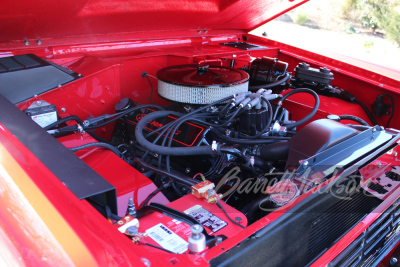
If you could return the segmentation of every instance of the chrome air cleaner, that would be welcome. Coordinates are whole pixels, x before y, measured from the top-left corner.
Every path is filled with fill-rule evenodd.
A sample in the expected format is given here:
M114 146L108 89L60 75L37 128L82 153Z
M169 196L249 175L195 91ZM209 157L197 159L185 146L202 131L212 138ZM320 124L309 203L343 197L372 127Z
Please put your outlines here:
M188 104L209 104L228 96L241 92L248 91L248 83L249 75L244 71L232 68L220 66L198 65L179 65L163 68L157 72L158 84L158 92L160 96L170 101Z

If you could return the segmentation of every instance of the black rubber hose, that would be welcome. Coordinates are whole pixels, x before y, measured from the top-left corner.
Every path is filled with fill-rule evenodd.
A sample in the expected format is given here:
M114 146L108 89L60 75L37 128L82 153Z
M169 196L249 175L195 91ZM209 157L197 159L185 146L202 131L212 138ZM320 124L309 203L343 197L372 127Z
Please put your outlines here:
M377 121L374 118L371 112L365 104L364 104L360 101L356 99L355 98L354 102L361 106L367 115L370 120L373 124L374 125L378 125Z
M178 182L188 186L192 186L198 183L198 181L188 177L181 176L153 166L138 158L135 158L134 161L135 162L145 169L153 171L154 173L166 176Z
M107 143L97 142L93 143L90 143L76 147L70 148L71 151L74 152L87 148L94 147L102 147L106 148L110 150L120 157L122 157L122 154L118 149L111 145Z
M362 125L366 126L370 126L367 122L360 118L352 115L341 115L339 116L340 120L349 120L357 122L361 124Z
M258 157L254 157L254 166L258 167L259 168L265 172L269 172L271 169L271 163L263 160Z
M217 101L213 103L202 107L187 114L182 116L182 115L181 113L174 113L175 115L178 114L178 116L181 116L181 117L176 120L169 123L155 130L147 135L146 137L148 137L155 134L160 131L163 131L158 135L163 136L167 128L169 128L183 120L188 117L192 116L197 113L206 109L210 107L233 98L233 94L232 96L226 97Z
M292 91L284 95L280 101L281 103L289 97L297 93L307 93L313 96L315 100L315 103L313 108L311 112L306 116L302 119L294 123L290 123L285 125L289 131L291 129L303 124L309 120L317 113L319 106L320 102L318 94L312 90L307 88L298 88L300 89L295 89ZM277 115L280 106L276 109L276 113Z
M160 154L174 156L204 155L212 155L220 151L213 151L211 145L207 146L187 147L165 147L151 143L145 138L143 134L143 130L147 123L158 118L165 117L172 114L173 115L180 114L180 113L169 111L157 111L159 112L154 112L147 115L142 118L138 123L135 129L135 135L137 140L139 144L147 150Z
M241 153L241 151L237 149L232 147L228 147L222 146L221 148L221 152L224 153L230 154L236 156L242 164L247 165L249 164L249 159Z
M290 139L290 137L282 137L270 136L264 139L240 139L232 138L221 133L216 129L214 128L210 128L210 129L218 138L224 142L232 144L248 145L267 144L275 143L281 141Z
M280 142L272 144L262 146L258 149L257 153L260 158L267 161L272 161L285 160L288 158L289 148L289 142L287 141L282 141L284 142Z
M252 220L256 214L260 209L260 206L264 204L264 205L268 204L267 205L271 203L270 197L268 196L263 195L261 196L244 207L241 211L247 218L249 222L252 221Z
M79 117L75 116L76 115L72 115L61 119L43 128L46 130L52 129L53 128L61 124L69 121L74 120L79 124L82 124L82 122Z
M119 113L113 114L113 118L110 119L106 121L96 125L85 127L83 128L86 130L94 130L100 127L102 127L124 116L125 115L137 110L144 108L152 108L150 107L161 109L159 110L164 110L164 108L163 107L151 104L147 104L145 105L141 105L134 107L130 108Z
M286 82L290 77L291 76L287 73L283 78L273 83L266 84L260 85L249 86L249 90L251 91L256 90L263 88L265 89L270 88L272 88L280 85L281 84Z

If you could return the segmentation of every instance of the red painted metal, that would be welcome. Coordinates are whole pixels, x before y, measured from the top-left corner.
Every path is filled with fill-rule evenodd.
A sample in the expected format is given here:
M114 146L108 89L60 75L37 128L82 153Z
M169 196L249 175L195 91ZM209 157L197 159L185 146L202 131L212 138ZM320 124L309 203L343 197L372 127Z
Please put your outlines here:
M112 152L106 149L100 147L89 148L78 151L74 153L116 188L117 194L118 216L124 216L127 209L128 198L132 198L136 207L141 207L146 197L158 188L156 186L151 180L135 169ZM57 139L68 148L80 146L89 143L97 142L94 138L87 134L77 133L57 138ZM169 202L161 192L160 192L153 197L154 202L155 201L162 204L168 204Z
M223 66L229 66L230 60L235 59L235 67L244 67L254 57L278 57L282 61L289 62L289 72L300 62L308 62L312 67L325 66L331 69L335 76L334 84L352 93L369 107L380 93L391 93L396 103L400 103L400 74L396 71L335 55L328 57L271 40L246 34L250 30L279 15L284 11L307 1L163 1L154 1L139 3L128 1L109 2L101 1L56 1L42 0L38 2L24 1L6 3L2 6L0 32L0 56L6 56L33 53L82 74L83 78L17 105L23 111L35 100L43 100L56 105L60 116L76 115L82 119L107 113L112 115L116 103L123 97L129 97L140 103L150 103L150 84L141 75L143 71L147 71L156 91L156 81L153 77L160 68L174 65L191 64L207 60L221 61ZM12 255L9 262L21 258L23 263L52 266L56 264L81 266L104 265L116 265L127 266L142 264L141 257L149 260L153 266L163 266L167 264L208 266L208 261L225 252L279 217L315 191L307 192L287 206L261 219L243 230L233 229L236 233L216 247L209 250L203 255L172 255L140 245L134 244L122 235L87 202L79 200L12 135L0 124L0 135L1 189L7 188L6 194L0 194L1 207L0 212L1 225L0 234L1 255ZM120 207L125 206L127 197L135 195L135 204L140 205L143 200L155 187L151 181L109 151L102 149L90 149L76 154L116 187ZM314 266L326 265L346 247L398 198L400 192L398 188L386 197L383 203L315 262ZM361 108L338 99L321 96L320 109L313 119L323 118L330 114L350 114L368 120ZM299 93L289 98L284 105L292 112L295 120L305 116L313 106L312 98ZM261 50L247 51L219 45L219 43L243 41L269 47ZM75 134L58 139L67 147L77 146L94 140L87 135ZM386 153L379 160L386 165L398 165L398 159ZM113 125L101 129L99 134L105 138L110 138ZM400 114L396 113L391 126L400 129ZM153 102L164 105L169 103L153 94ZM45 259L42 256L47 247L55 252ZM384 126L389 116L385 115L376 119ZM373 177L377 174L372 166L368 173ZM180 206L183 198L170 204ZM42 235L50 241L44 245ZM31 43L27 47L23 40L27 40ZM315 189L320 188L331 181L327 181ZM8 174L9 178L6 185L4 179ZM350 61L357 65L351 65L345 61ZM35 42L40 39L41 45Z
M0 17L2 21L0 28L1 35L0 42L9 45L13 43L18 46L24 46L24 40L30 40L30 45L39 46L36 42L40 39L42 45L49 46L49 43L57 42L66 44L86 43L115 40L121 40L121 33L125 35L122 40L134 40L140 35L140 39L155 38L164 32L164 38L176 36L177 31L185 30L192 36L202 34L208 35L214 31L230 31L239 29L249 31L283 13L309 0L293 1L278 1L274 0L260 1L238 1L208 0L204 1L186 0L151 1L141 2L123 0L117 1L58 1L42 0L35 2L21 0L17 2L4 3Z
M10 189L10 197L15 196L21 191L23 195L21 200L27 199L33 205L31 210L26 201L16 201L12 209L3 209L0 213L2 219L2 229L6 229L12 243L18 251L23 252L21 261L29 265L39 260L41 266L55 266L54 260L59 259L58 263L66 262L78 266L93 266L94 264L102 266L129 266L142 264L141 257L149 259L156 266L163 266L174 258L178 266L196 265L203 266L209 266L202 257L189 255L175 255L171 254L165 257L165 253L149 251L146 246L134 244L117 230L88 203L77 199L40 161L9 132L0 124L0 141L5 150L1 150L4 157L8 152L19 165L24 175L28 174L26 182L32 181L26 185L18 184ZM51 253L46 252L39 241L46 232L52 240L50 249L60 248L64 252L57 257ZM33 226L40 231L27 235L26 230ZM57 218L51 217L54 213L63 220L64 225L60 226ZM34 217L29 215L28 211L40 215ZM51 257L48 262L39 255L45 255L42 257ZM31 253L23 253L28 247ZM17 210L20 217L14 217ZM2 255L8 251L1 251ZM18 175L13 172L9 175ZM2 178L5 172L1 172ZM37 192L34 196L32 192Z

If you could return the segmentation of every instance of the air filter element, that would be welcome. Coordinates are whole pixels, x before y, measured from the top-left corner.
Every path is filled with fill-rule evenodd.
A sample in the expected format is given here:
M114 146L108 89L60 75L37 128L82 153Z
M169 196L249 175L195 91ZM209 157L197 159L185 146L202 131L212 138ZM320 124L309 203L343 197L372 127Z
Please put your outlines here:
M249 75L245 72L241 70L227 67L217 66L191 65L180 65L178 66L173 66L161 69L157 72L158 84L158 92L160 96L170 101L188 104L209 104L236 93L248 91L248 83Z

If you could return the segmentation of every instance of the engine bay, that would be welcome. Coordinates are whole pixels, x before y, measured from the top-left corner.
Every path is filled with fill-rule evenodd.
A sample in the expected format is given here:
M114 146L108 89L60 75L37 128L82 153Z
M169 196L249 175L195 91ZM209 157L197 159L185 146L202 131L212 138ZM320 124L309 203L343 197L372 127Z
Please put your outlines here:
M227 36L222 42L209 40L210 44L193 47L178 46L172 42L167 50L162 50L133 47L131 51L113 51L99 57L95 51L89 55L73 55L51 59L51 64L33 55L11 57L2 65L19 64L26 67L5 70L9 85L8 100L104 179L105 186L90 192L82 192L80 199L86 201L124 235L136 243L169 253L197 255L215 247L240 232L273 214L289 209L312 194L314 190L328 184L347 168L392 140L398 132L390 129L395 106L381 105L384 94L380 93L374 103L367 103L362 93L363 88L370 86L373 93L379 89L332 69L329 64L318 64L304 57L300 59L273 46L268 45L255 38L252 43ZM375 181L371 187L369 177L361 175L356 181L359 190L374 197L368 209L376 208L397 186L389 188ZM27 71L35 72L43 83L34 87L31 82L15 85L29 89L18 91L12 88L18 70L25 75ZM311 261L334 241L308 251L306 263ZM345 234L345 229L337 232L332 241ZM86 189L74 181L81 191ZM365 210L360 218L371 210ZM362 85L350 87L358 82ZM372 113L367 106L372 106Z

